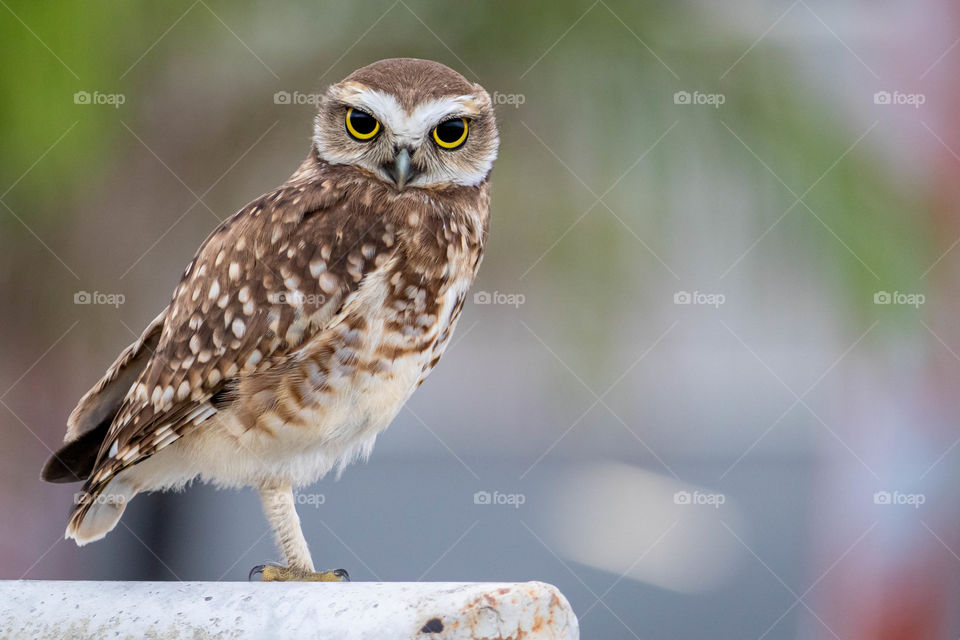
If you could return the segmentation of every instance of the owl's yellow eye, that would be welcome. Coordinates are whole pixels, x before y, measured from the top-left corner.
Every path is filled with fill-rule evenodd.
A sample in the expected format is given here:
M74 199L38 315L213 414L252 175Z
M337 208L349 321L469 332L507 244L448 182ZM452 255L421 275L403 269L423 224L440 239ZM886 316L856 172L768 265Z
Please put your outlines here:
M447 149L454 149L460 146L466 141L468 134L468 121L464 118L459 118L446 121L436 126L433 131L432 135L435 142L441 147Z
M378 120L368 113L350 108L348 108L345 119L346 127L349 134L358 141L367 141L376 136L380 129L380 124Z

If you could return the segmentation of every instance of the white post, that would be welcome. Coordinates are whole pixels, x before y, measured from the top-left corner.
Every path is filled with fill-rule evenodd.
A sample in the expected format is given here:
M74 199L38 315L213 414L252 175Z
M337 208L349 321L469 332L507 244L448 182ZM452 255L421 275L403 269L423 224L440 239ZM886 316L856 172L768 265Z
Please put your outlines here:
M517 583L313 583L20 581L0 581L0 637L31 639L94 638L214 638L251 639L258 638L364 640L406 640L541 639L576 640L580 637L577 619L565 597L554 586L539 582Z

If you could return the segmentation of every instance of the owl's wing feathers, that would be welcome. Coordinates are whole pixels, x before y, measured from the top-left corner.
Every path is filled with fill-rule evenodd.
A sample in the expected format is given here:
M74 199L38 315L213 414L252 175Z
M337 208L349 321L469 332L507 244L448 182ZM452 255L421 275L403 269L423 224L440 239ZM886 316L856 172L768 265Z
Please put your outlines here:
M167 312L165 308L147 327L136 341L123 350L96 385L84 395L68 418L65 442L70 442L76 440L89 431L95 428L105 419L112 419L118 411L126 393L142 371L158 345Z
M96 385L82 397L68 419L64 445L51 455L40 474L43 479L50 482L73 482L85 480L91 473L101 445L109 427L120 410L127 393L145 368L159 341L167 311L165 308L148 326L136 341L123 350Z
M252 202L211 234L186 270L172 300L156 351L126 398L101 447L95 469L83 491L95 497L118 472L141 461L184 435L217 412L215 395L242 377L268 370L337 320L350 293L357 290L364 278L387 263L394 248L394 226L357 197L348 197L350 185L339 188L330 180L297 179L297 173L288 183Z

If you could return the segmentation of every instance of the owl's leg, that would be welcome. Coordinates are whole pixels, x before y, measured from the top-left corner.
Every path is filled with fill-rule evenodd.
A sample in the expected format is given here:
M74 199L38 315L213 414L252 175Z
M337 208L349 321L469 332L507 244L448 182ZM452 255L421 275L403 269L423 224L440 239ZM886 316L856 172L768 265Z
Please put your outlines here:
M260 487L259 493L263 509L273 529L275 540L284 552L287 566L269 564L255 566L250 573L250 579L259 572L263 581L308 581L341 582L349 581L349 576L345 570L340 569L317 572L314 567L295 507L293 492L290 485L275 487Z

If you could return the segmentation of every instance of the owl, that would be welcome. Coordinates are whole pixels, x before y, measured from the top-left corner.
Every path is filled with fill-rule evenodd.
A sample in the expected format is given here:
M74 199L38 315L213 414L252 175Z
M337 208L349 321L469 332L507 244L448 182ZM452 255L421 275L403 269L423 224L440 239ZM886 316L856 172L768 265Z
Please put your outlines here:
M369 455L376 439L435 366L449 342L481 260L488 230L490 173L500 145L491 98L485 90L442 64L419 59L386 59L362 68L327 89L319 103L309 155L285 183L250 203L211 232L185 270L167 306L120 355L69 416L64 444L48 461L41 476L51 482L85 481L64 535L82 545L102 538L117 525L127 503L141 492L182 488L193 479L228 488L255 487L286 562L253 568L265 580L346 581L345 570L316 571L295 509L294 490Z

